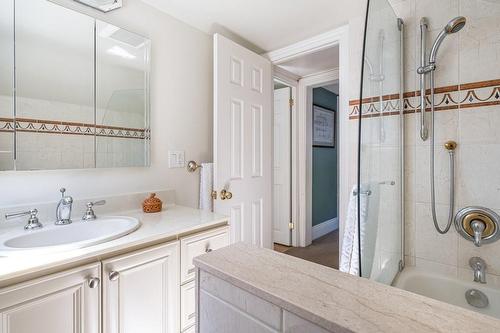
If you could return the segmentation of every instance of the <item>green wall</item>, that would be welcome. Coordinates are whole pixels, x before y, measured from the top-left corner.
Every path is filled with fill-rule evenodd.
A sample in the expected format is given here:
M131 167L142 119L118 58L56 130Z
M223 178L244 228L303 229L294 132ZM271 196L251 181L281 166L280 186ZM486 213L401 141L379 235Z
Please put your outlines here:
M313 147L312 198L312 224L313 226L331 219L338 216L337 211L337 141L335 148L329 148ZM323 88L313 88L313 103L322 107L334 110L337 110L337 95Z

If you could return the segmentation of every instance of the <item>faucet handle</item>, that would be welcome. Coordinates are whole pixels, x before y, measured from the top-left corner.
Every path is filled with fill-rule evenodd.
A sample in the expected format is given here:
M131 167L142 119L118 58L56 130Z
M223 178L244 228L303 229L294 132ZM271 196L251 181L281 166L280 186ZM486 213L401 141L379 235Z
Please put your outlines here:
M106 200L100 200L98 201L92 202L88 202L87 204L87 208L88 207L98 206L106 204Z
M480 247L483 233L486 227L485 223L483 221L479 220L473 220L470 225L474 233L474 244L476 247Z
M37 218L38 210L36 209L32 209L24 212L20 212L5 214L5 219L11 219L23 216L30 215L28 222L24 227L25 230L30 230L42 228L43 226L39 221L38 216Z
M93 206L97 206L104 205L106 202L106 200L100 200L98 201L92 202L88 202L86 211L82 218L83 221L88 221L95 220L97 217L93 209Z

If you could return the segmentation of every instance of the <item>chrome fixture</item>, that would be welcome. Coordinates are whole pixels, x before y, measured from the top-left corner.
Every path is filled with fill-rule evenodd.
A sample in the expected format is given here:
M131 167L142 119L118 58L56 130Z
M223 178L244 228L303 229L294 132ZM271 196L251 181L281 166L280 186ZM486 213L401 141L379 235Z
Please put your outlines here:
M43 227L43 226L39 221L38 217L37 216L38 210L36 209L32 209L28 211L15 213L5 214L5 218L8 220L9 219L17 218L18 217L30 215L28 222L24 227L25 230L30 230L39 229Z
M450 21L438 35L431 48L428 62L426 64L426 35L428 28L428 23L425 17L420 20L421 42L421 66L417 69L417 73L420 74L420 103L421 120L420 137L425 141L428 137L428 131L425 120L426 102L426 94L425 75L430 74L430 98L431 122L430 165L431 195L432 216L435 228L440 234L444 234L448 232L453 221L454 201L454 151L457 145L452 141L447 142L444 147L449 151L450 163L450 200L448 217L448 221L445 228L441 229L437 221L435 203L434 155L435 130L434 125L435 103L435 86L434 74L436 67L436 59L439 48L447 35L460 31L466 24L466 17L456 17Z
M486 283L486 275L485 271L487 266L484 260L478 257L474 257L470 258L469 263L469 264L471 268L472 268L474 273L474 277L473 281L476 282L484 284Z
M73 202L73 198L70 196L65 195L66 190L65 188L61 188L60 190L61 194L61 198L57 206L56 211L56 220L55 224L58 225L64 225L72 223L71 218L72 206Z
M198 168L202 168L202 165L201 165L194 161L189 161L187 165L187 168L188 172L195 172Z
M424 73L420 74L419 72L420 76L420 129L420 136L423 141L427 140L428 136L428 131L427 127L425 123L426 95L426 86L425 77ZM424 68L426 65L426 51L425 53L426 45L426 34L428 30L428 24L427 20L424 16L420 21L420 42L421 40L420 68Z
M88 221L95 220L97 217L93 209L93 206L97 206L104 205L106 202L106 200L99 200L101 201L89 202L88 202L86 206L87 208L85 213L82 218L83 221Z
M472 306L478 308L484 308L488 306L489 305L489 301L487 296L482 292L476 289L470 289L466 291L465 296L467 303Z
M100 283L100 279L96 277L92 277L88 279L88 284L89 288L93 289L98 287Z
M122 0L74 0L76 1L83 4L103 12L108 12L112 10L117 9L122 7Z
M492 210L484 207L474 206L462 208L456 215L454 221L457 232L465 238L473 242L475 246L479 247L483 244L487 244L495 241L500 238L500 216Z

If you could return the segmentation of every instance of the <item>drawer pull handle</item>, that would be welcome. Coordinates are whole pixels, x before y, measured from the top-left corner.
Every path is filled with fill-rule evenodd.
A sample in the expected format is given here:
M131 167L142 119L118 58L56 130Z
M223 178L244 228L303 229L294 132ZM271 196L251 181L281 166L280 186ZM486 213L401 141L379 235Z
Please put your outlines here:
M93 289L98 287L100 283L100 279L96 277L93 277L88 279L88 284L89 288Z
M110 281L114 281L118 280L120 274L118 273L120 272L115 271L111 271L109 274L109 279Z
M207 247L205 251L207 253L214 251L211 249L212 248Z

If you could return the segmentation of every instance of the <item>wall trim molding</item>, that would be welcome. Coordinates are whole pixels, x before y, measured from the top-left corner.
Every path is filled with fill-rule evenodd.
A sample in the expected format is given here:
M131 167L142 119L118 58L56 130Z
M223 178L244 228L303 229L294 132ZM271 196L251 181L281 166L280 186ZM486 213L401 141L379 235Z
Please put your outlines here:
M273 51L264 54L263 56L268 58L273 64L279 64L295 58L319 51L340 44L340 40L344 37L348 30L348 26L343 26L338 28L312 37Z
M323 222L312 227L312 239L314 240L327 234L339 228L339 222L338 217L336 217L329 220Z

